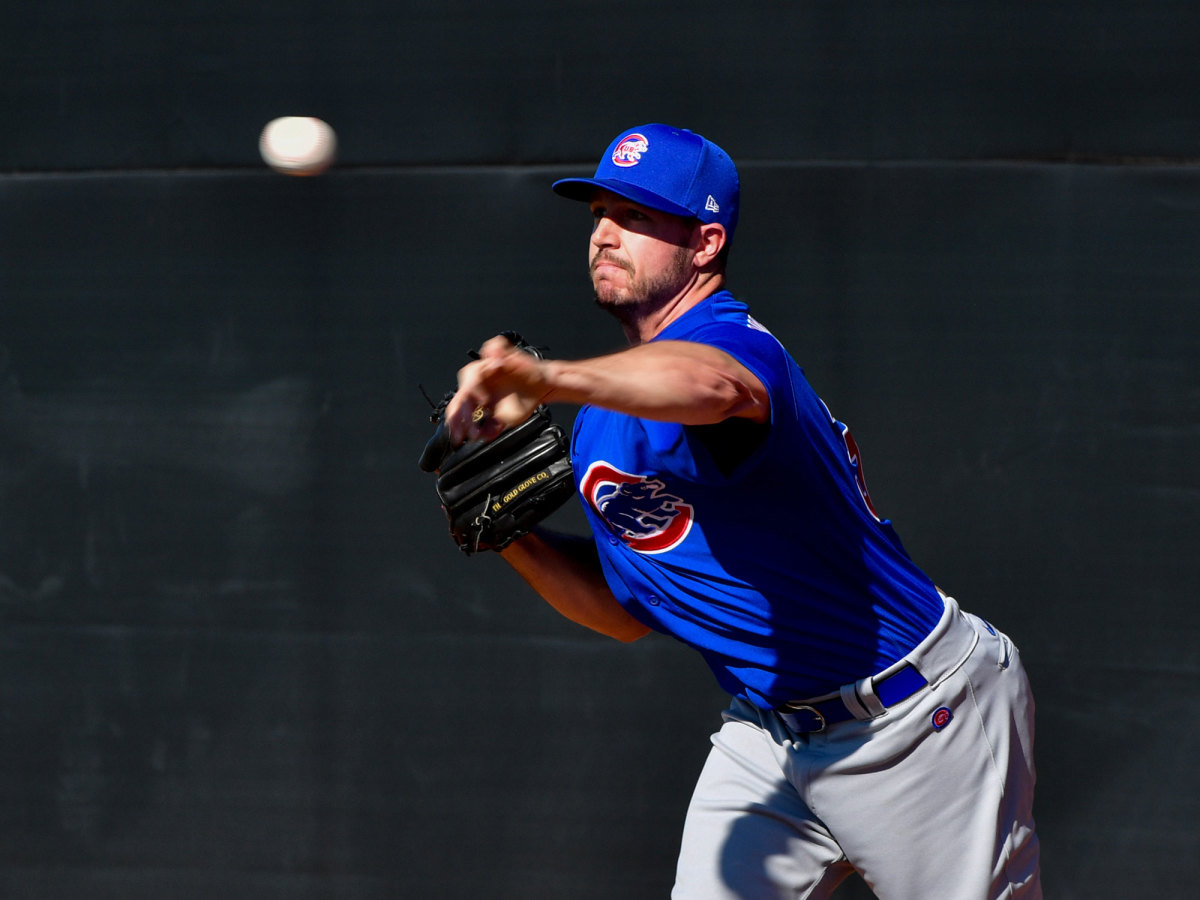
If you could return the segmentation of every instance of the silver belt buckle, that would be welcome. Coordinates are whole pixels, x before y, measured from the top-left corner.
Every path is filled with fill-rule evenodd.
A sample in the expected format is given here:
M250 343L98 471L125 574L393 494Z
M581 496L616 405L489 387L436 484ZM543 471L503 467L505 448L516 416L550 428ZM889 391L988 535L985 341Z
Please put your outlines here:
M826 728L826 720L823 714L817 709L810 705L790 701L784 703L784 707L788 710L798 712L803 711L807 711L814 715L817 719L818 727L809 733L822 733Z

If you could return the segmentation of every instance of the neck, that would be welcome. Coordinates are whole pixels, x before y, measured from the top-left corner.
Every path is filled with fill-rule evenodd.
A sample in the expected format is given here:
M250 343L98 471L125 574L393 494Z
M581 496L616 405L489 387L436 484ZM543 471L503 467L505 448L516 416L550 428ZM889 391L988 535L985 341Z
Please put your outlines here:
M724 287L725 281L723 272L701 273L677 294L651 308L628 310L629 316L620 316L622 329L630 346L648 342L684 314L701 302Z

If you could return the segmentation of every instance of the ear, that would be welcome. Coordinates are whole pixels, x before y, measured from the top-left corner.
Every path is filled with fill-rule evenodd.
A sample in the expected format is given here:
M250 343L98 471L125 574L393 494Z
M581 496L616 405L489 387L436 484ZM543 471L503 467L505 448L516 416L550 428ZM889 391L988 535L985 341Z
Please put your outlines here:
M697 268L703 268L716 261L727 242L727 236L724 226L718 223L699 223L696 230L696 249L695 264Z

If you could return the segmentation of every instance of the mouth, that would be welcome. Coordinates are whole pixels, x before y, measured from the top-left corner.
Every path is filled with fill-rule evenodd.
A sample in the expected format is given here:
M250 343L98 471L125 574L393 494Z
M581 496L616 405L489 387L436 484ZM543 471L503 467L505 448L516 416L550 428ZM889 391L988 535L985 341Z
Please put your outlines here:
M609 256L599 255L591 261L589 268L590 272L594 277L609 274L614 270L631 273L632 267L626 262Z

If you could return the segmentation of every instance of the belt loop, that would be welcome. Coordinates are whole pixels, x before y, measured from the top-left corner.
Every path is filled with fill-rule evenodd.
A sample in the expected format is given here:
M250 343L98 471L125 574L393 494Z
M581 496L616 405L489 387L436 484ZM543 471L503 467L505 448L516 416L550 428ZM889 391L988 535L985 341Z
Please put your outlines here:
M874 717L862 703L858 697L855 684L847 684L840 687L840 695L843 703L856 719L861 720L867 720Z
M876 693L874 688L873 677L867 677L856 682L854 687L861 702L861 706L865 708L868 714L867 718L873 718L884 714L885 708Z

